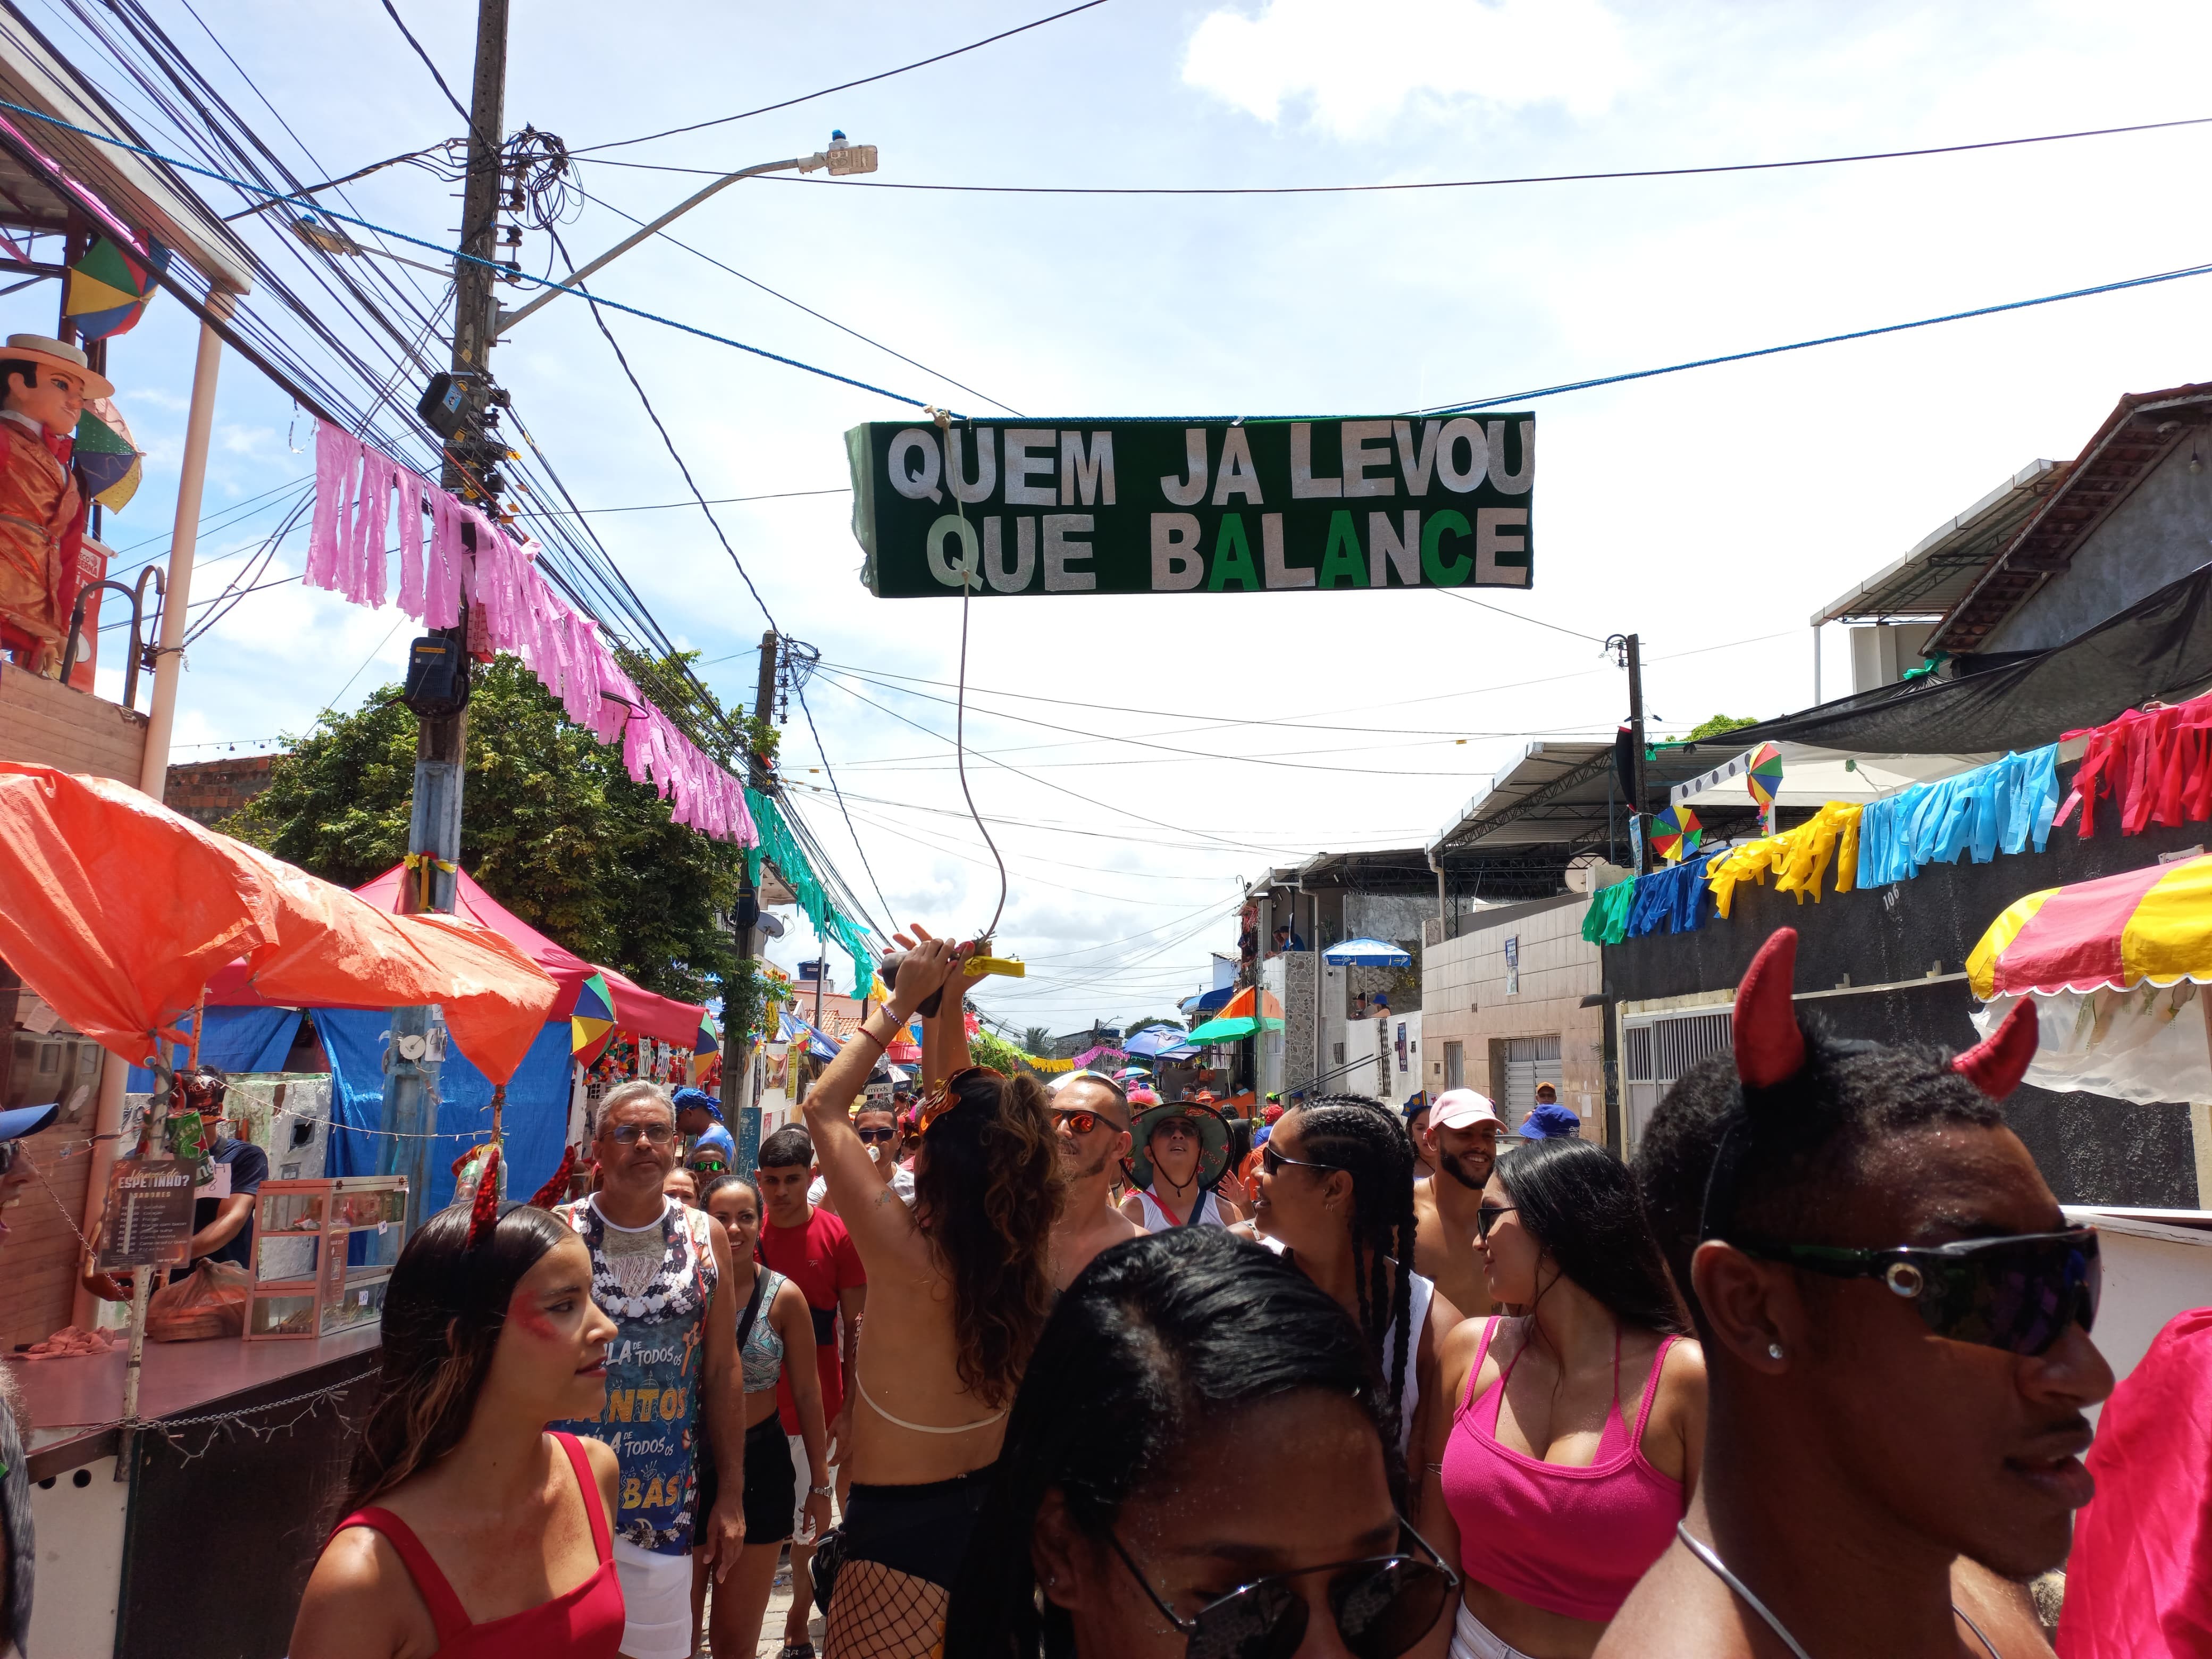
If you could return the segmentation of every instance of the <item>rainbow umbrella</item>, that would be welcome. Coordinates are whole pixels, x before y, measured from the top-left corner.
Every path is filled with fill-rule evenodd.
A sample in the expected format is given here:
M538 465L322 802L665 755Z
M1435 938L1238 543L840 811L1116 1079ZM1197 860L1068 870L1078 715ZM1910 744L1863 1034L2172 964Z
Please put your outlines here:
M696 1085L705 1077L720 1051L720 1033L714 1019L702 1011L702 1020L689 1067L690 1079Z
M598 1057L609 1043L616 1024L611 991L603 975L596 969L580 984L571 1015L572 1054L576 1060L587 1065Z
M111 512L118 511L133 497L143 478L142 458L129 428L111 399L100 398L87 401L74 435L73 465L85 477L92 499Z
M1653 822L1651 845L1662 859L1673 864L1695 853L1702 842L1703 825L1692 810L1686 805L1680 807L1670 806L1656 815Z
M1281 1004L1272 994L1264 994L1255 1010L1255 989L1248 987L1236 994L1217 1017L1189 1032L1188 1041L1194 1043L1218 1042L1240 1040L1262 1030L1283 1030L1285 1025Z
M88 343L125 332L137 325L170 258L170 251L150 238L146 252L128 248L103 235L69 271L63 313L76 323L81 338Z
M1763 743L1754 754L1746 780L1749 793L1763 811L1771 812L1784 775L1782 756L1778 747L1771 742Z

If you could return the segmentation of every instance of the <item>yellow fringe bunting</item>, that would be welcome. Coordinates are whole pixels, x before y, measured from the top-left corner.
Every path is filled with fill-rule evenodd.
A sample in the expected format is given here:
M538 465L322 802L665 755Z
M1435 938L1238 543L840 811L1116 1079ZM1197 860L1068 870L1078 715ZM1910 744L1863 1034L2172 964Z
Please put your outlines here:
M1706 875L1720 917L1729 917L1735 886L1747 879L1763 886L1770 872L1777 875L1777 890L1793 893L1801 905L1808 893L1819 903L1822 880L1832 861L1835 867L1834 890L1840 893L1854 890L1862 803L1829 802L1807 823L1774 836L1761 838L1729 850L1709 866Z

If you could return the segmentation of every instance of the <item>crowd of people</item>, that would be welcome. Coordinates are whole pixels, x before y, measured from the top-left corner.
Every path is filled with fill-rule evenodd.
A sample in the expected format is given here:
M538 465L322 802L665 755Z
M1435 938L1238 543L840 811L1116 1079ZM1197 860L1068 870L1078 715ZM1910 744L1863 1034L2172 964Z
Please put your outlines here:
M593 1123L594 1190L550 1212L491 1199L442 1212L408 1243L391 1285L376 1400L297 1620L292 1659L391 1659L419 1654L652 1659L754 1655L780 1564L793 1570L783 1659L812 1659L809 1613L820 1607L826 1659L1823 1659L2050 1654L2026 1581L2060 1561L2091 1485L2080 1459L2113 1376L2089 1338L2099 1288L2095 1233L2069 1226L1998 1107L2033 1051L2032 1016L1964 1055L1835 1041L1801 1024L1790 997L1794 934L1774 935L1738 992L1733 1050L1684 1077L1650 1117L1632 1169L1552 1102L1513 1126L1474 1091L1449 1090L1408 1115L1351 1094L1269 1103L1254 1125L1091 1072L1044 1084L972 1064L957 994L922 1020L921 1091L906 1118L860 1099L888 1047L958 970L960 949L915 929L889 1007L871 1012L748 1171L678 1168L684 1133L728 1165L715 1102L638 1082L610 1091Z

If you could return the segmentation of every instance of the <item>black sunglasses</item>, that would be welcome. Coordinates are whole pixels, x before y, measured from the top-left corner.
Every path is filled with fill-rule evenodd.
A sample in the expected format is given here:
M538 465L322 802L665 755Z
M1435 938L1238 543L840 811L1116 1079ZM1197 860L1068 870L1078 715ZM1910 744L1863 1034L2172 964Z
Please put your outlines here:
M1344 1645L1358 1659L1396 1659L1429 1634L1458 1588L1458 1580L1408 1522L1401 1521L1401 1545L1409 1539L1428 1559L1403 1553L1298 1569L1260 1577L1210 1601L1188 1620L1177 1616L1110 1529L1107 1535L1122 1562L1162 1614L1187 1638L1186 1659L1291 1659L1304 1640L1310 1606L1291 1581L1314 1573L1332 1574L1327 1597Z
M884 1144L896 1139L897 1131L891 1127L876 1127L855 1131L860 1139L867 1144Z
M1510 1205L1500 1206L1484 1203L1479 1206L1476 1217L1476 1230L1479 1241L1486 1243L1498 1218L1507 1213L1517 1212L1517 1206Z
M1280 1168L1285 1165L1320 1170L1334 1170L1343 1166L1296 1158L1279 1152L1271 1140L1261 1148L1264 1171L1271 1177L1279 1173Z
M2096 1229L2083 1226L2054 1232L1966 1241L1942 1246L1864 1249L1814 1245L1739 1245L1748 1254L1832 1278L1881 1279L1892 1293L1911 1301L1924 1324L1937 1336L2033 1357L2047 1352L2072 1322L2090 1332L2101 1297L2101 1271Z

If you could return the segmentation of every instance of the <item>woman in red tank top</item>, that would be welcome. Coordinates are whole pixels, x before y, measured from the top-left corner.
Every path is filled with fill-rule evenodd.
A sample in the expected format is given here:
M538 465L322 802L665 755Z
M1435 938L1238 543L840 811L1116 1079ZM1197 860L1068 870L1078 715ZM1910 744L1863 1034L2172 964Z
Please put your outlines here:
M459 1206L432 1218L402 1251L387 1292L377 1393L353 1460L340 1519L313 1571L293 1630L290 1659L617 1659L624 1626L623 1600L611 1561L609 1517L615 1504L616 1457L603 1443L544 1431L548 1421L596 1416L605 1402L605 1352L616 1326L592 1302L591 1256L579 1237L547 1211L511 1204L477 1223Z
M1468 1320L1444 1340L1437 1409L1428 1413L1420 1525L1438 1552L1462 1572L1462 1603L1450 1646L1451 1659L1588 1659L1636 1581L1666 1549L1687 1504L1702 1453L1705 1407L1703 1356L1686 1329L1628 1171L1606 1147L1577 1139L1534 1141L1501 1156L1483 1194L1478 1242L1492 1297L1531 1310L1522 1317Z

